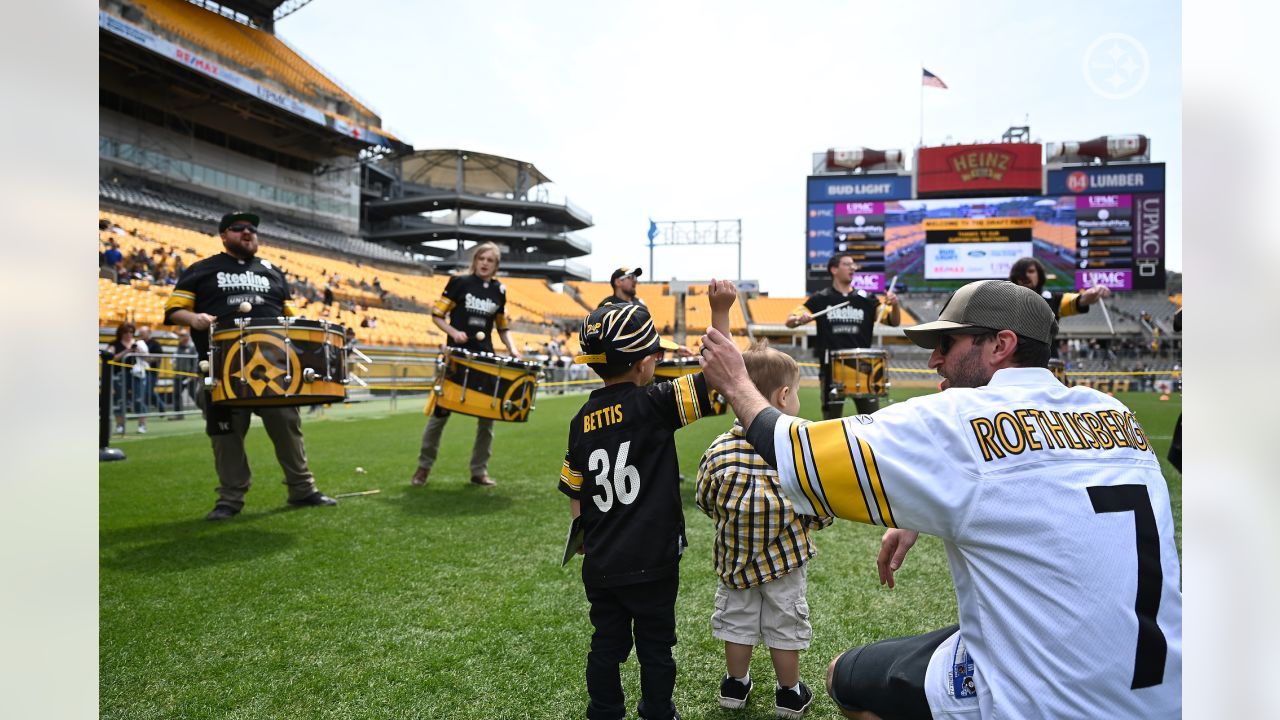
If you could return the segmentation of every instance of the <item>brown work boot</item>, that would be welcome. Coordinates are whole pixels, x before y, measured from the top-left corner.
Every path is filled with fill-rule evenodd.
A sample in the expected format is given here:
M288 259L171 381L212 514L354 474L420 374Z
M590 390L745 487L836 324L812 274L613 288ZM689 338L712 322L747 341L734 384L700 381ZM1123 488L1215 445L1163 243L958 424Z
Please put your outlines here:
M418 468L413 475L411 479L411 485L416 486L423 486L428 482L429 470L422 468Z
M491 487L497 484L486 474L471 477L470 482L476 485L486 487Z

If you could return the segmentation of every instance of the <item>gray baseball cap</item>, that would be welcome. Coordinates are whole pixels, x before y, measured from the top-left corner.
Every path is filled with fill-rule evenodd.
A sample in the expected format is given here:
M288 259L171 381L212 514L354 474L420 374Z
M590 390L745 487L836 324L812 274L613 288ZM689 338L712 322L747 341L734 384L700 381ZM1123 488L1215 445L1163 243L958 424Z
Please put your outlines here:
M1030 289L1005 280L985 280L971 283L962 287L951 296L940 312L938 320L904 329L904 334L917 345L930 349L936 348L941 335L950 332L963 332L970 329L1010 330L1023 337L1050 344L1058 331L1057 319L1045 299Z

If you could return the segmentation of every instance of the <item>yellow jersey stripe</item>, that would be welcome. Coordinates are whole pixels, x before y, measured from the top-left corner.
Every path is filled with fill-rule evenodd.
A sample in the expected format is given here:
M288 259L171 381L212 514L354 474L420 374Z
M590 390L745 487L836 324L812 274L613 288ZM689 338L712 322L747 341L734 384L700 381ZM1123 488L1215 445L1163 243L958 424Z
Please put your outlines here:
M432 310L432 314L437 317L445 318L451 311L455 307L456 303L452 300L443 296L435 302Z
M505 313L498 313L495 317L495 328L500 331L504 331L508 329L508 322Z
M1077 293L1064 292L1062 296L1058 310L1058 317L1063 318L1079 314L1077 310L1077 305L1076 301L1079 296Z
M164 309L166 311L181 309L186 310L194 310L195 300L195 294L188 291L174 290L165 304Z
M811 424L808 428L814 458L815 472L821 472L820 486L833 514L839 517L865 523L871 520L851 452L844 422L838 419Z
M806 458L806 454L801 434L801 423L793 423L790 429L790 436L793 453L793 460L795 467L798 484L816 513L824 513L825 505L819 501L811 482L808 472L809 467Z
M675 383L676 396L680 410L682 425L687 425L700 418L702 409L698 399L696 386L693 381L693 375L686 375L677 379Z
M869 444L858 438L858 442L865 465L872 490L883 524L887 527L896 527L883 485L882 479L872 450Z
M576 492L581 489L582 481L582 474L572 470L567 461L563 463L560 475L560 481Z

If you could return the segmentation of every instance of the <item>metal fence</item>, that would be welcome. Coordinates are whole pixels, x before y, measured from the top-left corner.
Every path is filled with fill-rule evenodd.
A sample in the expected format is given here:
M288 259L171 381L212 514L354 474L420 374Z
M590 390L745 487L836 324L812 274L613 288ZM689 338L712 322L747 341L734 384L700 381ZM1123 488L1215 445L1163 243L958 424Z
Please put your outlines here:
M101 369L102 392L109 392L112 421L116 435L125 432L127 422L138 422L139 432L145 432L145 423L148 419L170 417L176 419L201 412L196 404L196 394L203 389L198 369L198 357L194 354L148 353L127 353L118 360L104 359Z

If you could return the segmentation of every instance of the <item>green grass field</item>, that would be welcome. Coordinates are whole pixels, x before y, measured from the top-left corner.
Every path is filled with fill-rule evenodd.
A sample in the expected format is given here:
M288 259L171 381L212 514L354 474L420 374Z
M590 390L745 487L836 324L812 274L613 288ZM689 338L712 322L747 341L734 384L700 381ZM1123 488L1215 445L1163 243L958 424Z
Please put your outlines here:
M490 471L499 486L487 489L469 486L467 467L475 420L456 414L448 426L440 459L426 488L409 487L424 421L420 400L402 401L394 413L386 400L328 410L322 418L304 417L308 454L321 490L331 494L380 488L381 494L343 499L337 508L287 509L281 476L263 429L255 423L248 440L256 481L241 515L225 523L202 520L215 501L212 456L200 422L151 422L151 434L112 442L128 454L128 461L100 465L100 709L103 718L572 718L584 716L586 701L583 673L590 632L578 561L559 567L568 517L567 500L555 489L569 421L584 397L541 397L529 424L499 423ZM878 586L874 562L881 529L842 521L816 535L819 552L808 572L814 642L802 658L802 677L818 695L808 717L838 716L822 688L826 662L848 647L889 636L923 632L956 621L955 600L940 541L922 537L891 591ZM682 564L678 619L676 703L685 718L772 718L772 671L766 651L758 648L751 667L758 684L747 710L731 714L716 705L724 648L710 636L709 620L716 581L712 566L711 523L692 503L693 480L701 453L732 421L724 417L703 420L678 434L690 547ZM1118 395L1139 417L1163 459L1182 400L1135 393ZM638 667L633 657L622 669L630 707L638 700ZM1166 464L1177 525L1181 528L1181 477ZM805 416L816 417L816 390L803 394Z

